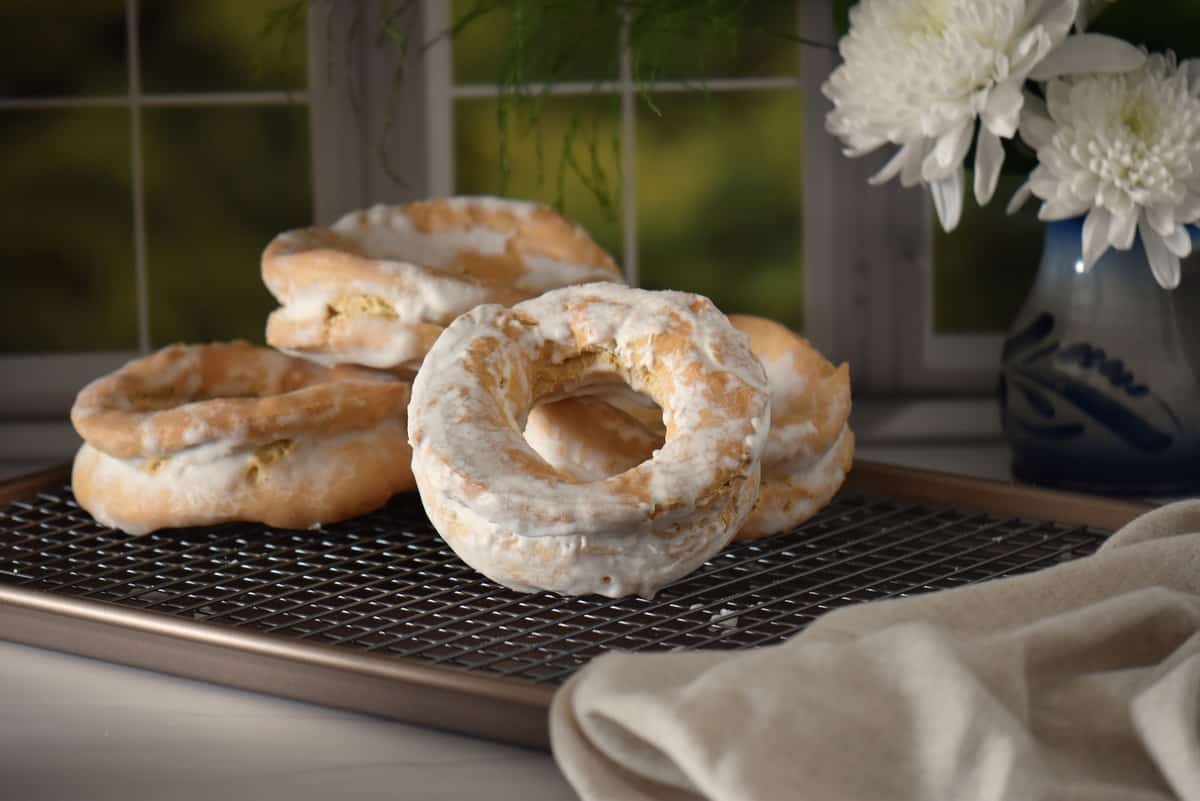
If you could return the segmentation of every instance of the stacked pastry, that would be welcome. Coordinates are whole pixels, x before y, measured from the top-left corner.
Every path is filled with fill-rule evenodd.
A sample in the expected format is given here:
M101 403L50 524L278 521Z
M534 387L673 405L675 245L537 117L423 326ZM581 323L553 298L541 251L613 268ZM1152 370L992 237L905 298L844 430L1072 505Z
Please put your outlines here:
M262 259L263 282L282 305L267 320L267 349L243 342L169 346L94 382L78 394L71 419L85 443L74 462L73 486L78 502L102 523L136 534L160 528L245 520L294 529L315 526L369 512L395 494L414 489L405 419L413 374L447 322L480 303L514 303L550 288L584 281L620 280L620 269L581 229L546 207L504 199L460 197L350 213L328 228L307 228L281 233L267 246Z
M282 306L267 319L267 342L283 351L325 364L353 363L379 369L415 371L445 326L466 310L487 302L509 305L553 288L595 281L622 281L621 274L613 260L580 228L544 206L503 199L462 197L421 202L397 207L380 206L347 215L329 228L312 228L282 233L267 247L262 260L263 281Z
M103 523L137 533L165 527L247 520L295 529L363 514L414 485L438 533L472 566L507 586L572 594L647 595L692 570L734 539L790 530L825 505L843 481L853 455L848 367L831 365L804 340L766 319L723 315L700 295L625 288L615 262L579 227L543 206L495 198L449 198L351 213L329 227L288 231L274 238L262 255L262 279L281 305L266 321L267 348L235 343L165 348L89 385L79 395L71 417L86 442L76 459L73 482L79 503Z

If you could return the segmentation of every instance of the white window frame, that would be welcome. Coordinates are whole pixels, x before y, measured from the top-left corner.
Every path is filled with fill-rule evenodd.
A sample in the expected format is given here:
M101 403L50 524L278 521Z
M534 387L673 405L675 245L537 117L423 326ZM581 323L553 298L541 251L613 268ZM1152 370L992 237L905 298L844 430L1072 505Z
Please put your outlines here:
M819 88L838 60L833 50L800 47L796 76L705 81L706 91L801 90L804 100L803 196L805 335L832 360L852 364L859 441L993 441L1001 434L990 393L999 361L1000 336L949 336L932 333L932 207L923 191L901 189L897 182L873 188L866 181L889 154L849 160L823 125L827 106ZM139 353L148 351L150 341L140 120L142 107L309 104L314 223L327 224L345 212L379 202L394 203L455 192L453 103L460 98L496 96L497 86L453 83L450 43L443 38L424 50L411 47L403 66L379 30L383 0L309 0L307 92L143 94L137 26L138 0L126 0L129 86L126 96L0 100L0 109L119 107L130 109L135 255ZM137 352L0 356L0 375L18 378L0 383L0 419L60 418L81 385L92 377L111 371ZM635 142L637 92L627 49L623 51L616 82L557 83L550 91L556 94L620 94L622 114L622 261L632 283L638 278ZM836 42L831 0L796 0L799 25L806 38ZM449 0L422 0L413 7L416 41L433 41L450 26ZM45 432L14 436L11 424L0 435L8 439L7 454L38 451ZM697 91L696 82L662 81L648 87L655 92ZM386 151L393 175L382 169L379 154ZM405 78L397 85L395 72L402 65Z
M622 263L631 284L638 281L635 145L637 95L642 87L653 92L801 90L804 99L803 202L805 335L832 360L851 363L856 393L860 439L996 440L1001 432L991 393L999 357L1000 336L950 336L933 334L933 233L930 201L922 190L904 190L896 182L873 188L867 181L889 155L882 152L865 159L847 159L836 139L825 132L821 85L838 60L834 50L800 47L797 76L695 81L659 81L640 87L634 84L628 50L623 48L616 82L559 82L544 88L554 95L619 94L621 102ZM366 45L361 52L335 54L334 63L353 65L354 76L344 72L323 83L314 73L310 83L318 222L329 223L343 212L374 202L393 202L454 193L453 115L455 99L497 96L497 86L453 83L451 44L443 39L420 55L410 52L401 96L390 95L396 63L389 47ZM362 30L359 42L377 42L380 0L338 0L327 31L310 14L310 64L330 59L324 48L339 46L357 13ZM833 43L837 40L831 0L796 0L798 24L805 37ZM393 164L403 165L411 183L403 188L386 178L379 166L383 113L407 121L404 135L394 138L387 149ZM414 9L420 41L433 41L450 26L449 0L421 0ZM348 77L362 88L359 107L369 109L355 141L345 133L353 113L344 89ZM321 157L339 146L347 149L332 168L322 170ZM349 182L331 192L332 179ZM317 8L329 0L312 0Z

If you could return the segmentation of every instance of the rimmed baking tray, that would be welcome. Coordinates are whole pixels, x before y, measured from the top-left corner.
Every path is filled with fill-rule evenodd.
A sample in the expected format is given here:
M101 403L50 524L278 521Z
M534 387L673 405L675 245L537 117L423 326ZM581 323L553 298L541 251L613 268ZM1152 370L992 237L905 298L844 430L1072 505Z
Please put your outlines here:
M692 575L661 591L654 599L571 598L514 592L490 582L458 560L431 528L415 495L399 497L376 513L314 531L289 531L248 524L163 531L137 538L101 526L77 506L60 468L0 486L0 638L533 747L548 748L547 709L557 685L593 657L605 651L756 647L786 639L824 611L841 605L919 593L1037 569L1089 553L1112 531L1148 507L1133 504L860 462L840 494L817 517L790 533L728 548Z

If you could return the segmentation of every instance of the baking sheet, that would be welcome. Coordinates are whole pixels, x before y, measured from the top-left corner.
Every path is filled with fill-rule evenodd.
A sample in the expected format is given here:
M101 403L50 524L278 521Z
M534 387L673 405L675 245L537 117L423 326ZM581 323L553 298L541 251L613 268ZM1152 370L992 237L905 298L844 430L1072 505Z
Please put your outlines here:
M458 560L431 528L415 495L402 496L371 515L312 531L287 531L251 524L161 531L138 538L102 527L76 505L61 470L4 487L0 510L0 638L536 747L548 746L545 712L556 685L603 651L758 647L788 638L825 611L838 606L941 589L1045 567L1089 553L1113 530L1145 507L880 465L858 464L848 485L822 513L792 533L727 548L691 575L649 599L564 598L547 593L519 593L492 583Z

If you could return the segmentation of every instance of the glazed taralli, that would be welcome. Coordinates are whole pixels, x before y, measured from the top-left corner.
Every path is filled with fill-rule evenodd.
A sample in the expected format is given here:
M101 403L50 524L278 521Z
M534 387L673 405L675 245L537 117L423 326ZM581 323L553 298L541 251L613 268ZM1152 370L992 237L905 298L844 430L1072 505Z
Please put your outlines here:
M435 343L415 381L408 415L414 474L424 507L439 533L465 562L499 583L521 590L548 590L567 595L650 596L666 584L689 573L725 546L741 527L758 494L761 456L771 422L764 370L745 342L707 298L685 293L644 291L613 284L590 284L550 292L508 308L495 305L479 306L457 319ZM618 475L587 482L551 466L533 451L522 434L529 409L539 400L619 379L654 399L663 408L666 442L647 460Z
M331 226L291 230L278 235L265 249L262 259L262 280L282 306L268 317L267 343L284 351L328 365L350 363L377 368L415 371L443 328L463 312L483 303L511 304L553 288L591 281L623 281L621 273L610 257L579 227L545 206L502 198L464 196L417 202L399 206L378 205L345 215Z
M411 385L394 376L355 368L329 369L243 342L167 347L91 383L79 393L72 410L72 422L85 441L73 463L72 485L78 503L101 523L136 535L161 528L252 520L284 528L306 528L363 514L383 504L393 495L413 488L405 416Z

